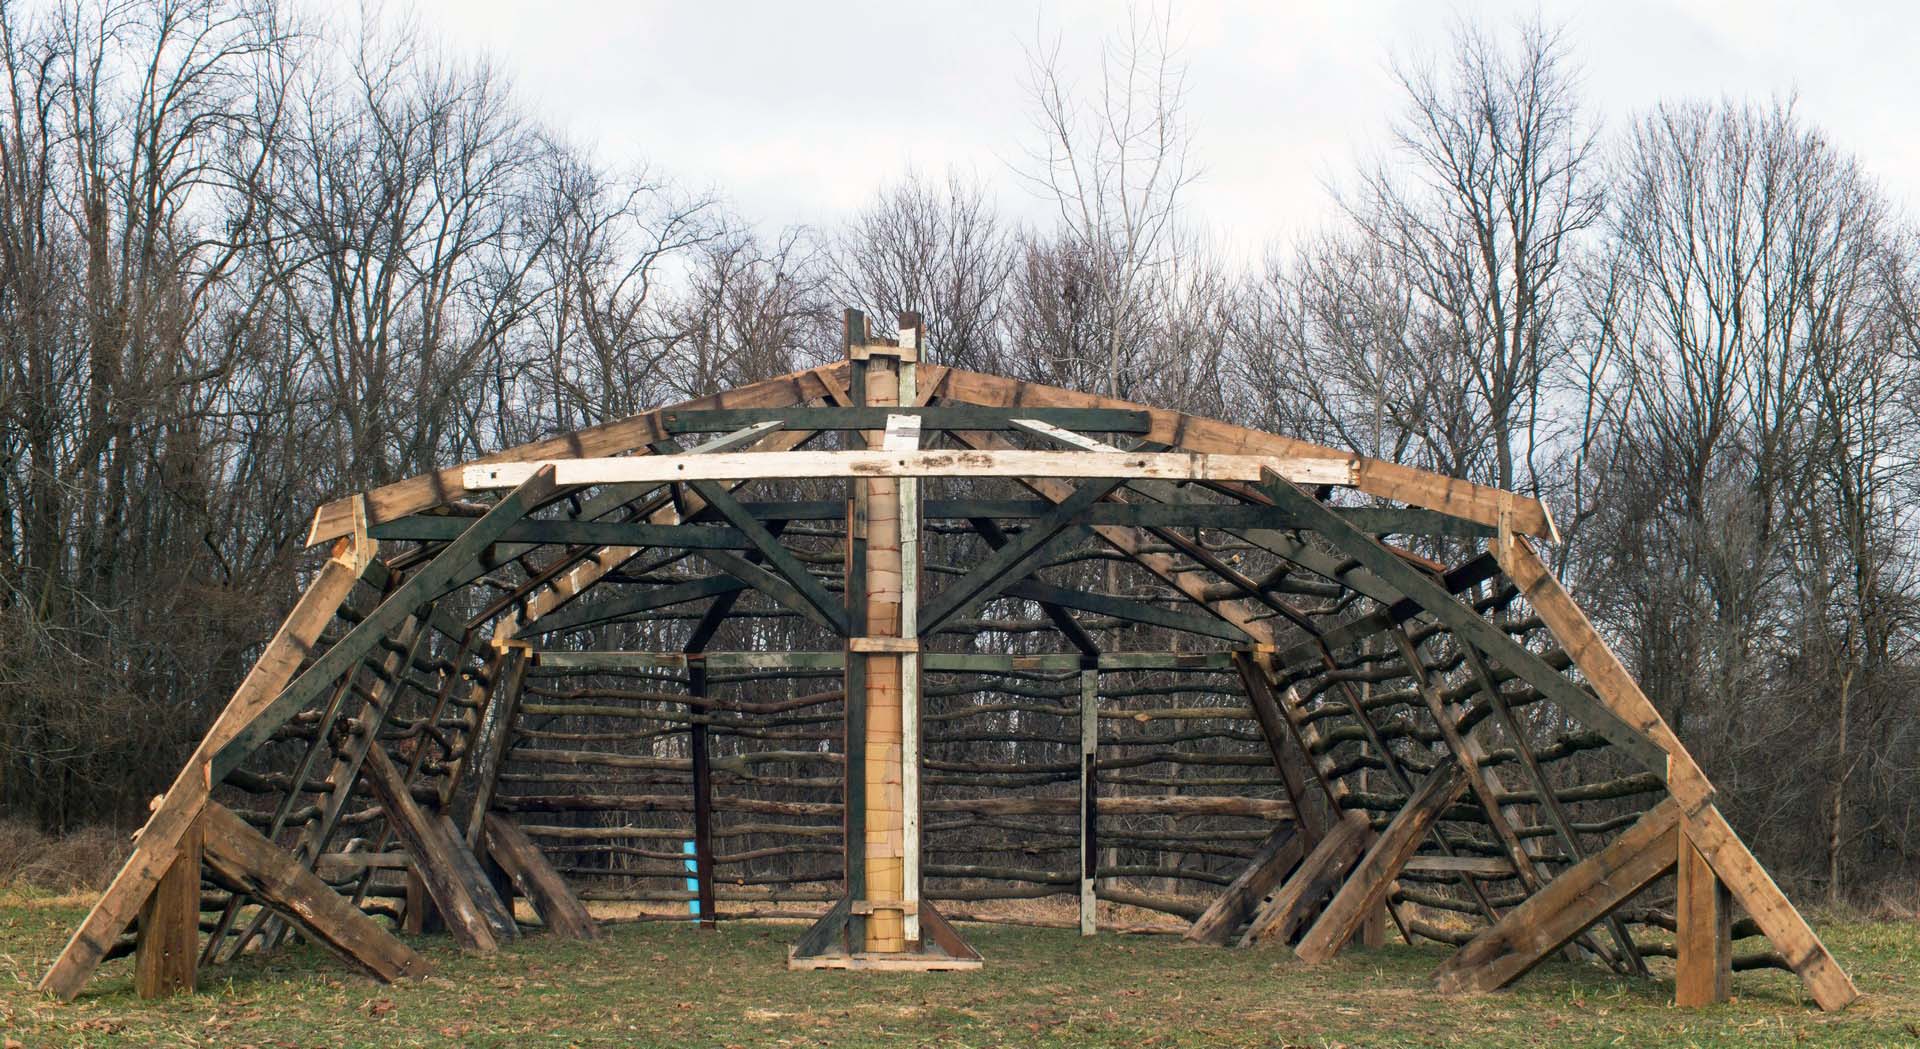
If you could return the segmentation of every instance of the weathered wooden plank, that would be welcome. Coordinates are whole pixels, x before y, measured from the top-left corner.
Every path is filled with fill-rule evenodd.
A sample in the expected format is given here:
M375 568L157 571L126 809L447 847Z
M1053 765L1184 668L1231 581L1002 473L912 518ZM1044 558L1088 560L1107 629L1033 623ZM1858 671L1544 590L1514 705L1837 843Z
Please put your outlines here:
M499 813L490 812L483 817L484 844L489 854L515 881L549 931L568 939L588 940L601 938L601 930L587 910L533 842L514 824Z
M1365 815L1351 810L1329 828L1318 843L1296 867L1281 887L1256 908L1246 929L1238 941L1239 947L1268 943L1286 945L1338 887L1367 846L1371 830Z
M1457 764L1449 759L1434 770L1376 839L1322 913L1302 938L1295 952L1310 965L1330 960L1353 936L1363 921L1373 912L1384 906L1393 882L1444 811L1467 791L1466 777Z
M428 967L424 959L280 849L223 806L209 802L203 815L206 865L215 879L233 891L246 893L300 929L307 938L324 946L355 968L383 982L426 976Z
M467 490L514 488L545 466L554 469L557 483L566 486L645 482L867 477L1154 478L1176 481L1257 481L1265 469L1300 484L1350 485L1354 478L1354 459L1140 452L1105 453L1010 450L989 452L944 450L896 451L869 450L723 453L697 456L659 455L587 459L553 459L472 466L465 469L462 483Z
M141 908L135 954L135 989L140 998L156 998L193 991L199 950L198 933L202 855L202 828L197 819L182 837L177 855Z
M1480 649L1532 685L1594 731L1600 733L1651 772L1666 775L1666 755L1648 736L1616 715L1608 705L1574 683L1472 609L1458 601L1440 583L1370 537L1353 529L1317 500L1288 481L1275 477L1261 487L1276 503L1302 516L1321 536L1398 593L1419 603L1424 610L1450 629L1458 640Z
M1175 502L1099 502L1088 508L1075 519L1076 524L1146 527L1195 527L1229 529L1255 528L1280 529L1299 527L1299 522L1286 512L1270 506L1241 503L1213 503L1186 500ZM1494 528L1429 510L1392 507L1339 507L1334 511L1359 530L1371 534L1424 535L1483 537L1494 535ZM1041 500L938 499L926 501L924 516L930 520L974 519L1013 520L1043 517L1054 504ZM756 504L756 514L762 516L778 511L763 504Z
M1097 933L1098 816L1099 804L1097 753L1098 749L1098 670L1082 669L1080 677L1079 718L1080 723L1079 770L1079 920L1081 936L1091 936Z
M1437 989L1447 993L1492 991L1511 983L1672 868L1677 860L1680 804L1667 798L1600 851L1568 869L1453 954L1433 975Z
M1732 968L1731 899L1709 862L1686 835L1678 835L1678 863L1675 912L1676 1004L1682 1007L1695 1007L1726 1001L1730 997Z
M1302 860L1306 852L1305 839L1293 822L1276 827L1262 843L1241 873L1218 895L1184 935L1185 941L1216 946L1224 945L1240 926L1250 920L1259 904Z
M76 996L178 855L181 844L208 799L210 760L290 681L372 557L371 544L357 551L344 549L328 560L268 644L143 827L130 856L39 983L40 990L68 1000Z
M415 868L450 933L463 949L485 953L496 952L500 943L493 927L475 897L475 891L454 855L455 844L435 818L427 814L412 797L401 774L381 746L372 747L364 763L365 781L378 799L403 847L413 858Z
M379 605L281 691L213 757L212 768L213 782L218 782L272 733L344 674L355 668L389 633L416 610L471 577L476 559L500 532L558 493L551 471L537 470L430 560L403 583L388 592Z
M657 410L506 449L475 462L548 459L626 454L667 436ZM367 523L372 524L393 520L468 495L461 478L468 463L442 469L379 487L364 494ZM834 376L845 374L846 364L837 363L768 380L662 410L713 408L778 407L797 404L825 395ZM307 546L352 533L355 496L332 501L317 509L307 541Z
M1516 531L1558 540L1551 519L1543 504L1533 499L1404 465L1356 456L1356 487L1367 493L1495 526L1506 513ZM1196 452L1226 454L1271 454L1310 457L1341 455L1340 451L1304 441L1176 411L1147 408L1152 428L1142 437L1148 442ZM1143 408L1130 402L955 368L944 368L937 381L943 400L1007 407L1080 407Z

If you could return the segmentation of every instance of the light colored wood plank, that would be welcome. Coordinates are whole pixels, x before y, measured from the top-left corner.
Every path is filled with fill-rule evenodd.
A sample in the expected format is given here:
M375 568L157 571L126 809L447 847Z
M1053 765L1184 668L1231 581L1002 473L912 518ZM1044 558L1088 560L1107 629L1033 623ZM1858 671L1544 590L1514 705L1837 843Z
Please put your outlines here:
M837 374L842 383L848 365L841 361L818 369L811 369L497 452L475 463L627 454L670 436L659 421L666 412L727 408L773 408L799 404L829 394L826 378ZM385 485L364 493L367 523L383 523L459 498L468 492L462 482L464 470L473 463L464 463ZM307 541L307 546L352 533L355 497L350 496L327 503L316 510Z
M860 449L841 451L753 452L538 460L466 467L461 479L466 490L515 488L544 466L554 467L556 483L565 486L629 483L746 480L770 478L951 477L1145 478L1178 481L1259 481L1265 469L1302 485L1350 485L1354 478L1354 459L1149 452L886 450Z
M1346 455L1341 451L1294 438L1264 432L1216 420L1094 395L960 369L922 365L923 382L947 399L961 403L1012 408L1023 406L1113 408L1147 412L1152 426L1143 441L1203 453L1287 455L1311 458ZM1442 512L1490 526L1498 525L1504 514L1517 532L1558 541L1558 536L1545 505L1534 499L1395 463L1353 455L1356 468L1355 487L1370 494Z

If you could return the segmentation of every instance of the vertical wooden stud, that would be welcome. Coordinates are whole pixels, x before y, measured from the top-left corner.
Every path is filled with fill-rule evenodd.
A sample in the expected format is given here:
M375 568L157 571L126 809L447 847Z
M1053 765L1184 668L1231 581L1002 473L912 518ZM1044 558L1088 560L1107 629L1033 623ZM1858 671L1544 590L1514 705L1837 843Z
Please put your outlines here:
M713 870L711 773L706 707L689 708L693 721L689 735L693 783L693 812L696 878L699 924L702 929L716 928ZM706 670L704 664L692 663L689 667L689 693L697 699L707 696Z
M1704 855L1686 834L1679 834L1676 906L1676 1005L1683 1007L1696 1007L1728 1000L1730 993L1731 963L1731 908L1729 894Z
M1096 758L1098 741L1098 722L1097 703L1098 669L1083 669L1080 676L1080 781L1081 785L1079 918L1081 935L1090 937L1097 932L1097 904L1095 878L1098 867Z
M139 997L151 999L194 990L199 948L198 936L203 826L197 818L182 837L180 850L140 909L136 948L135 986Z

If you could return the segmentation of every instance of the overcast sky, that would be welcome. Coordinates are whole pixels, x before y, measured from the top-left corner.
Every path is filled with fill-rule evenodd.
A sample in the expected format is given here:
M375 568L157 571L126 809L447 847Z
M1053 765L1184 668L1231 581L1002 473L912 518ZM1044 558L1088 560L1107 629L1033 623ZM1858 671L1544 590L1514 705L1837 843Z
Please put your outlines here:
M953 168L977 176L1006 209L1028 218L1043 213L1012 171L1033 131L1023 90L1024 49L1039 33L1059 34L1069 67L1091 77L1100 39L1125 24L1125 5L1064 0L954 3L638 3L507 0L418 0L422 26L455 48L488 54L540 114L610 162L642 160L682 181L720 192L742 216L765 226L834 223L910 169L937 175ZM1622 0L1603 4L1381 2L1179 4L1172 10L1176 36L1189 67L1189 122L1204 175L1190 192L1191 211L1235 254L1252 254L1324 222L1332 204L1326 187L1382 148L1398 99L1388 71L1392 57L1434 52L1459 10L1500 25L1536 10L1567 29L1593 111L1611 130L1662 98L1766 97L1797 90L1802 114L1857 154L1903 207L1920 201L1919 4Z

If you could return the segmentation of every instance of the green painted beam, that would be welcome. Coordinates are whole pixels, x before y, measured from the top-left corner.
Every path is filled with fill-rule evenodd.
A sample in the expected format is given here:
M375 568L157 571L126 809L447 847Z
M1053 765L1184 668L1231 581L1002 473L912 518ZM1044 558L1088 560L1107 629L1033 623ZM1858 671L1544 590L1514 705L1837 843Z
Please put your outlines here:
M844 652L711 652L700 654L631 651L581 652L545 650L535 653L534 665L545 670L575 672L616 669L653 669L682 670L697 662L714 671L786 670L831 670L845 667ZM1083 669L1084 659L1077 653L1030 654L922 652L922 670L944 673L979 672L1068 672ZM1232 673L1231 653L1112 652L1099 656L1098 669L1109 671L1159 670L1173 672Z
M746 536L734 528L696 525L662 525L634 522L559 519L555 520L523 520L508 528L496 542L635 547L665 547L689 549L752 549ZM369 526L369 536L379 540L449 541L460 536L477 518L436 515L414 515Z
M1000 596L1020 598L1094 613L1139 623L1246 644L1255 640L1232 624L1214 617L1175 611L1147 603L1094 592L1061 587L1035 579L1025 579L1005 587Z
M1550 700L1619 747L1643 767L1664 778L1666 774L1666 753L1611 712L1599 699L1577 685L1480 614L1457 600L1439 581L1344 522L1304 490L1276 475L1258 487L1278 505L1306 518L1314 529L1377 579L1411 601L1451 631L1457 641L1468 644L1522 678Z
M1069 527L1080 513L1121 485L1118 479L1091 480L1081 485L1050 513L997 549L965 576L948 580L942 590L921 604L919 621L922 634L934 632L945 622L976 606L1029 572L1044 546L1057 535Z
M520 633L524 636L546 635L598 625L644 612L749 589L748 583L728 575L717 575L681 583L645 588L610 599L591 602L575 602L533 621Z

